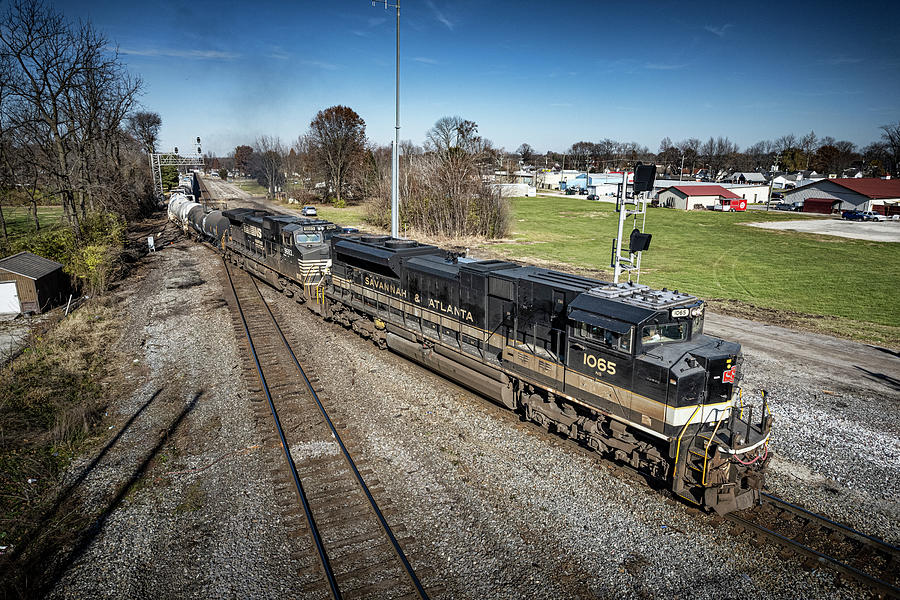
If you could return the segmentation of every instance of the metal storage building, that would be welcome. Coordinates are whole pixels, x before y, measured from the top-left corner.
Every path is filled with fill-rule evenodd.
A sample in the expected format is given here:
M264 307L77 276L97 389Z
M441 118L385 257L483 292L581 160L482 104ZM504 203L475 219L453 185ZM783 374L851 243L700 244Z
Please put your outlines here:
M63 265L59 263L25 251L0 260L0 313L11 313L30 312L39 313L60 302L69 294L71 287L69 278L63 271Z
M785 202L803 202L805 207L806 201L814 200L813 204L824 205L824 200L829 200L833 211L846 210L875 211L888 216L900 213L900 180L871 178L838 178L817 181L794 189L784 194Z

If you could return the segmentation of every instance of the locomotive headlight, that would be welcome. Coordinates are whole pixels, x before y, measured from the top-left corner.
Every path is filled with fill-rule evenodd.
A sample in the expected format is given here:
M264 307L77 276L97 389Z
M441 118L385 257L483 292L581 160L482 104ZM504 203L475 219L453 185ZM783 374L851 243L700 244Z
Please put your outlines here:
M691 309L690 314L694 317L698 316L703 313L703 308L701 307L698 307Z
M674 317L687 317L689 314L689 309L684 308L682 309L673 309L671 312L671 316Z

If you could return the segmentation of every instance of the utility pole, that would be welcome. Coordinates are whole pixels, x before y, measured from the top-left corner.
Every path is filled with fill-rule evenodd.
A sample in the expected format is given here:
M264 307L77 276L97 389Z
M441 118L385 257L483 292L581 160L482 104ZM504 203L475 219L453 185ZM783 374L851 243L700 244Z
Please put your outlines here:
M395 109L395 134L392 146L392 172L391 225L391 237L399 238L399 158L400 112L399 97L400 85L399 81L400 61L399 49L400 39L400 0L394 0L394 4L386 0L372 0L372 6L382 2L385 9L392 8L396 9L396 44Z

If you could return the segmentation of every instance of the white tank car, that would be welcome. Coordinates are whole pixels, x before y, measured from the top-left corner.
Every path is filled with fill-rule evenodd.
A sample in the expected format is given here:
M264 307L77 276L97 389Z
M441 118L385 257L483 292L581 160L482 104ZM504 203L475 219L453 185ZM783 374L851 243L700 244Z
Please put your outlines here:
M196 229L193 220L199 225L205 210L201 204L194 202L192 196L176 192L171 196L168 207L168 218L178 224L186 233L191 227Z

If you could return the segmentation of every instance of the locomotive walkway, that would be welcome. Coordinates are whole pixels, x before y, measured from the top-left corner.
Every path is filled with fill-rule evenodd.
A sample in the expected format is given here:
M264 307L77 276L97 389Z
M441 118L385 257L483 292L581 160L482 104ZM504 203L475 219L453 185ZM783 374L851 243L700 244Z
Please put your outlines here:
M296 493L296 500L284 502L289 523L299 516L296 532L301 539L306 533L310 541L306 552L295 556L306 586L300 591L313 597L358 598L429 598L401 547L410 540L398 540L374 498L378 488L369 489L362 476L368 472L357 466L313 386L317 377L305 372L252 277L244 271L232 269L225 262L230 288L228 301L232 304L236 330L244 330L250 365L245 370L246 375L258 378L259 386L256 390L265 400L260 412L269 411L275 427L271 441L281 445L285 459L276 490L283 498Z

